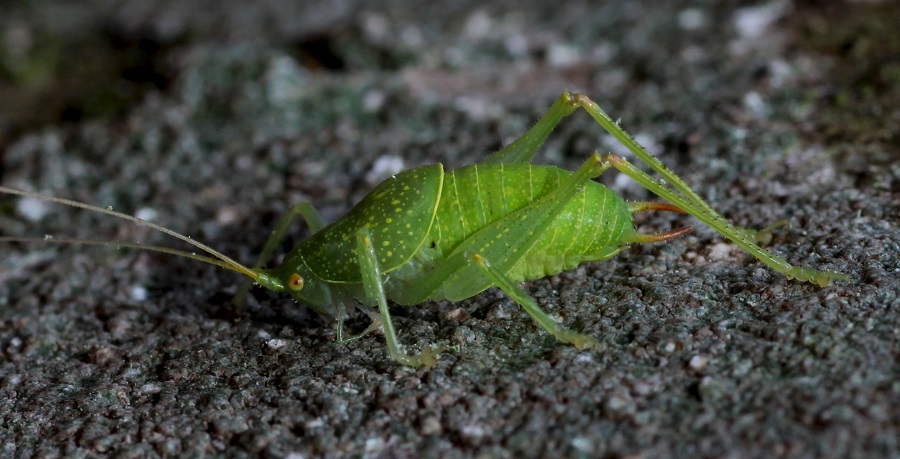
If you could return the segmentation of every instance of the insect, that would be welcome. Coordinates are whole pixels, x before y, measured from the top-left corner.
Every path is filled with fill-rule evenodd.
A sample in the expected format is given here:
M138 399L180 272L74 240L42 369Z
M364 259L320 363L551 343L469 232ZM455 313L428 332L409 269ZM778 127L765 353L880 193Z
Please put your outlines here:
M570 330L550 318L517 283L569 270L584 262L608 259L633 244L664 241L688 232L691 226L657 234L639 234L634 227L632 213L649 210L681 212L692 215L776 271L790 278L825 286L832 281L849 279L845 274L797 267L759 247L749 231L729 224L677 176L632 139L597 104L584 95L564 92L529 132L478 163L447 172L439 163L404 171L380 183L342 218L326 227L310 203L295 204L277 224L253 267L247 267L203 244L161 226L121 213L78 202L0 186L0 192L45 200L111 215L158 230L194 246L206 255L135 243L51 238L55 242L112 245L154 250L199 260L243 274L251 280L235 296L240 303L251 281L272 291L285 292L320 314L337 319L337 341L347 343L381 327L391 357L402 365L433 366L444 347L426 347L416 354L408 354L400 343L390 315L388 300L407 306L430 300L460 301L496 285L559 341L586 349L600 344L593 337ZM530 163L534 154L560 120L581 108L662 179L656 179L619 156L592 154L575 172ZM592 179L613 167L667 202L628 202ZM303 218L313 234L286 254L279 268L262 269L298 215ZM374 320L366 330L354 336L345 335L344 322L355 305ZM1 242L45 240L34 238L5 237Z

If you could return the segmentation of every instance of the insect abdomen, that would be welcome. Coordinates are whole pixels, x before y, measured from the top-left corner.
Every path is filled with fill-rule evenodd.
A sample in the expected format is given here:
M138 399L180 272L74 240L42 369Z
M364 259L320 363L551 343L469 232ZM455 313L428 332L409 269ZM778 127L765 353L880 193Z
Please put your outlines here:
M572 173L555 167L526 164L499 164L477 165L468 166L446 173L436 219L426 243L430 243L446 257L460 243L483 227L539 199L558 187ZM539 278L573 268L583 262L605 259L621 250L622 235L633 230L631 215L622 199L599 183L589 182L582 192L578 193L554 221L550 228L507 275L515 282ZM503 236L498 234L498 243L502 243Z

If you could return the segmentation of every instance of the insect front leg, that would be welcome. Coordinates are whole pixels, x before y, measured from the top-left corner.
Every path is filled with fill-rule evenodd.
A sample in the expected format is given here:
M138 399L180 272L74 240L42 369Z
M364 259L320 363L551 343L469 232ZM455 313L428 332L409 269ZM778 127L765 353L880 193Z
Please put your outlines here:
M347 292L339 289L335 289L331 291L335 301L335 314L337 323L336 340L339 344L347 344L363 337L374 331L380 330L382 325L381 317L376 310L360 304ZM348 317L347 311L348 305L354 304L373 321L365 330L358 334L348 336L344 334L344 326L345 322Z
M366 296L376 300L381 318L381 323L391 357L396 361L407 366L417 367L421 366L434 367L437 363L435 356L445 348L433 349L426 346L419 354L410 355L405 352L396 335L389 311L382 278L371 235L365 227L357 231L357 254L363 280Z
M266 241L256 261L253 266L253 269L258 269L271 257L277 247L285 238L291 225L295 220L297 216L302 216L310 230L314 234L322 229L324 225L320 215L310 203L304 201L291 207L275 226ZM251 279L244 281L230 302L239 308L243 306L250 288L253 283Z

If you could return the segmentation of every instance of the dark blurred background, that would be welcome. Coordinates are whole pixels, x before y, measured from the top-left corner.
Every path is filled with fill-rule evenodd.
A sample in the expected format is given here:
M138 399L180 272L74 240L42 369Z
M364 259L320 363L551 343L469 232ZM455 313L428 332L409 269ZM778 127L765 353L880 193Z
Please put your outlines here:
M401 169L439 161L451 168L476 161L523 133L563 90L584 91L737 225L758 228L788 218L766 247L801 265L850 273L851 282L822 288L786 280L704 227L669 243L634 247L612 259L525 284L525 289L555 318L602 341L604 349L584 353L555 342L509 299L493 290L458 303L436 302L394 310L401 340L416 350L431 343L457 345L434 369L407 370L390 360L377 333L346 346L334 343L334 326L282 296L257 290L237 321L227 305L241 279L214 267L164 255L56 245L0 246L0 455L4 457L817 457L900 457L900 278L900 32L900 8L895 0L817 1L359 1L4 0L0 8L0 182L135 213L208 243L243 262L252 263L273 224L292 203L309 199L329 221L339 217L382 179ZM0 202L3 235L97 237L175 245L140 228L70 209L4 197ZM580 112L565 120L535 159L572 170L594 151L621 150ZM646 192L613 172L601 179L630 200L650 199ZM660 232L691 219L648 215L638 224ZM299 223L282 250L309 234Z

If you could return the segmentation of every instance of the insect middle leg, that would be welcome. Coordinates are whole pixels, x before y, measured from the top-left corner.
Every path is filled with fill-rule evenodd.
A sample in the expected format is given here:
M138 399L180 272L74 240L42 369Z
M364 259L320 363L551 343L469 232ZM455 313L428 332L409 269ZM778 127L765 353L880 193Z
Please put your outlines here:
M477 253L470 256L471 261L489 276L495 285L499 288L518 304L543 328L551 334L559 341L571 344L580 349L599 347L600 343L594 338L588 335L581 334L565 328L555 321L544 312L530 295L511 281L505 274L496 268L484 257Z

